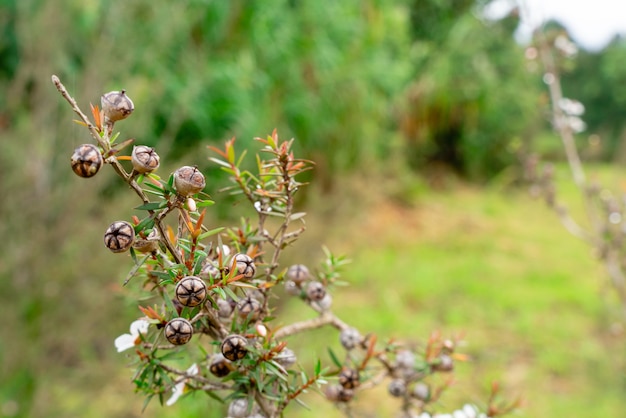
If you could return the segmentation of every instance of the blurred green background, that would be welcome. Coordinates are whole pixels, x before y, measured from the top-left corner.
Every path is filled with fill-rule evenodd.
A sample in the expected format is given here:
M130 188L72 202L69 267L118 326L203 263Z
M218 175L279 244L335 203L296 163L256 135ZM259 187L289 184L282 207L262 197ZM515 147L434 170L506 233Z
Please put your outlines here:
M559 143L547 123L548 99L537 63L528 62L513 35L520 20L515 12L496 22L480 17L487 0L215 1L1 0L0 9L0 131L0 299L3 321L0 331L0 417L139 417L144 399L134 393L126 357L115 352L113 341L138 314L133 290L120 287L132 260L110 254L101 244L102 233L111 220L128 219L137 203L109 170L88 181L75 177L68 164L74 147L91 140L49 81L57 73L84 111L106 91L125 88L137 108L131 118L117 124L123 135L158 149L164 174L183 164L197 164L208 177L207 190L219 204L212 208L211 223L228 222L245 210L218 190L226 180L209 160L207 148L236 135L238 148L255 147L251 138L277 130L282 138L295 137L298 153L318 164L299 204L311 214L303 240L287 252L284 262L317 263L322 243L354 260L344 275L351 285L335 294L336 311L364 331L420 342L435 328L446 334L465 332L470 363L458 365L458 383L442 401L442 409L452 410L466 400L482 404L491 380L500 380L511 397L522 395L527 401L518 417L621 416L626 405L625 348L622 326L614 321L612 295L603 285L604 274L584 244L567 235L552 213L516 185L520 152L534 150L551 159L561 159ZM618 87L625 83L626 42L618 38L601 51L583 51L565 64L564 93L587 104L587 131L577 139L594 175L622 190L626 96ZM151 403L143 416L166 417L224 416L219 406L198 395L165 409ZM328 361L321 340L337 346L335 332L319 331L289 343L302 349L302 364L312 364L317 355ZM357 416L392 416L398 405L384 396L384 388L360 397ZM291 406L286 416L340 416L314 395L307 399L314 411ZM564 167L558 166L559 192L579 210L577 196ZM289 300L280 308L282 322L311 315Z

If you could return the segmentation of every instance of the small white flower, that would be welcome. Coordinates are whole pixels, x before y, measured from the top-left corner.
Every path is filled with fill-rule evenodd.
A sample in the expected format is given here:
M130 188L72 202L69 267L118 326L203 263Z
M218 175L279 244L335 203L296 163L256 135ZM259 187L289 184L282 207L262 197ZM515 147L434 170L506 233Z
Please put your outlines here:
M565 56L570 57L575 56L578 52L578 47L565 36L560 34L555 40L554 44L556 48L562 52Z
M476 418L478 414L478 409L476 406L469 404L465 404L462 409L465 414L468 418Z
M574 116L581 116L585 113L585 108L583 104L579 101L567 98L561 98L558 102L559 107L563 110L563 112L569 115Z
M143 319L139 319L131 323L130 328L130 334L123 334L116 338L114 342L117 352L121 352L133 347L140 343L140 334L144 334L147 333L150 324L147 320Z
M197 364L193 363L187 370L184 378L177 383L175 385L172 389L172 395L166 403L166 406L171 406L184 394L186 386L186 382L188 381L190 376L197 375L199 371Z

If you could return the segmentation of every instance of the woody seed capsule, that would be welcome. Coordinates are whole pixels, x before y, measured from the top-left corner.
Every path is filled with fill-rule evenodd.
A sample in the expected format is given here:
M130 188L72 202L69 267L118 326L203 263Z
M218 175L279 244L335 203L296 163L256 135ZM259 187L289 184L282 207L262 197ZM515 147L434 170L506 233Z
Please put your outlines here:
M131 224L125 221L116 221L109 226L104 235L104 240L105 246L115 253L125 252L132 247L135 236L134 229Z
M288 268L286 275L287 279L292 281L296 283L296 284L300 284L309 278L310 274L308 269L305 265L297 264L298 265L293 265Z
M256 271L256 267L251 257L246 254L239 253L235 255L236 267L239 274L243 274L245 278L251 278L255 275Z
M174 318L166 324L164 331L166 339L172 344L177 345L183 345L189 342L193 335L193 327L189 321L183 318Z
M210 359L209 371L217 377L223 377L229 374L233 369L231 361L225 358L222 353L218 353L213 355Z
M115 122L126 118L134 111L134 105L131 99L126 94L125 89L120 91L112 91L101 96L101 103L104 116L110 121Z
M247 344L247 339L240 335L234 334L226 337L223 341L221 345L221 352L225 358L231 361L235 361L243 359L246 355L248 351L246 346Z
M155 170L159 167L160 163L159 155L155 152L153 148L144 145L134 146L131 156L131 160L133 167L135 171L142 174L151 172Z
M245 319L246 318L252 321L258 319L261 309L261 303L256 299L249 296L242 299L237 303L237 307L239 316Z
M308 284L306 291L307 296L309 300L314 301L320 301L324 298L326 294L326 290L323 284L317 281L313 281Z
M80 177L87 178L94 176L100 169L103 164L103 158L98 147L92 144L83 144L76 148L71 157L71 166L74 172Z
M344 368L339 375L339 383L343 388L348 389L353 389L359 385L359 374L358 370L354 369Z
M180 280L176 285L175 292L177 300L183 305L189 307L194 307L200 305L206 298L207 292L207 288L204 282L199 277L193 276L187 276Z
M174 184L176 189L179 194L185 197L198 193L203 190L206 184L204 176L196 167L184 166L174 171Z

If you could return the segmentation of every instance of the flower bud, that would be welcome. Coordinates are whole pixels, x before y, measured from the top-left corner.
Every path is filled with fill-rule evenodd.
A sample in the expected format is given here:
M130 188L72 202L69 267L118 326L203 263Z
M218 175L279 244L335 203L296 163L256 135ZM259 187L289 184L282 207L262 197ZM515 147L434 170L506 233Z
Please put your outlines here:
M114 122L127 118L134 110L134 105L131 99L126 94L124 89L120 91L112 91L101 96L101 100L102 110L106 118L111 121Z

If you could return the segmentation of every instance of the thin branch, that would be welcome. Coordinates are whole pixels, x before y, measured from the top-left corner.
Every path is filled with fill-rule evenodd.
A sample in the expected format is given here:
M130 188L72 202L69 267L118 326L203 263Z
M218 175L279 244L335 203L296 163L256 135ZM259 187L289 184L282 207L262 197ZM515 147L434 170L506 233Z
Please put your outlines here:
M287 337L310 330L317 329L329 325L341 331L350 328L350 326L332 313L330 312L324 312L318 317L312 319L294 323L279 329L274 334L275 339L281 339Z

